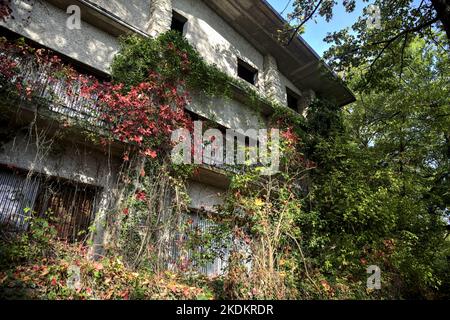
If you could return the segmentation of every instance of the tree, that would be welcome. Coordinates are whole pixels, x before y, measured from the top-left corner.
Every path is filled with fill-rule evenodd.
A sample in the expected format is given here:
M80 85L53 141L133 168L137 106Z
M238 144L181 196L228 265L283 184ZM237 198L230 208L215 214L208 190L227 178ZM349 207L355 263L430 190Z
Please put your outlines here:
M318 164L318 169L312 174L313 187L310 196L310 216L316 217L313 225L309 220L301 221L301 229L309 232L309 254L317 258L319 264L330 267L321 270L335 274L358 274L361 267L372 264L380 266L385 274L385 287L390 297L431 297L431 292L448 295L449 279L445 271L448 267L449 244L445 239L445 220L450 204L449 190L450 186L449 136L450 120L450 95L448 91L450 61L447 52L439 46L427 43L424 39L416 38L404 50L404 71L401 79L394 71L378 81L383 83L357 91L357 102L341 111L329 104L320 103L314 106L308 120L310 145L308 156ZM357 87L365 73L355 67L349 75L351 87Z
M350 68L364 66L366 70L363 80L366 86L374 84L387 73L392 73L392 68L397 68L396 73L401 76L404 64L404 51L414 38L421 37L428 43L433 43L448 49L450 34L450 4L444 0L422 0L417 6L413 0L375 0L373 4L364 9L363 14L351 28L338 31L328 34L324 40L333 45L323 56L336 72L347 72ZM294 4L294 10L289 16L292 27L287 28L290 41L302 30L306 22L318 16L323 16L329 22L333 17L333 12L336 2L331 0L320 0L316 1L296 0ZM349 13L355 9L355 0L344 0L342 4ZM369 23L378 13L374 8L379 8L379 25ZM439 29L446 30L447 37L443 36Z
M445 0L422 0L418 7L414 7L414 1L410 0L391 1L389 0L376 0L374 4L380 8L382 15L390 15L403 19L405 28L400 32L411 33L418 32L423 29L440 21L449 39L450 39L450 4ZM293 4L294 8L293 12L289 15L290 22L298 22L289 29L293 37L299 32L301 32L304 25L310 20L320 16L324 17L328 23L332 18L334 8L338 3L333 0L295 0ZM342 5L349 13L354 11L356 4L356 0L342 0ZM364 2L369 2L369 0L361 0ZM372 18L369 15L368 19Z

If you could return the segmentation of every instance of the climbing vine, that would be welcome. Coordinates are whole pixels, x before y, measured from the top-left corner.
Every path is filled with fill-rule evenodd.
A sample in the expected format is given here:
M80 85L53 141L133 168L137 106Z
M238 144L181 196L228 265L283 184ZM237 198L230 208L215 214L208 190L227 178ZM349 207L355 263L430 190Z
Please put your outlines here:
M126 36L121 39L121 49L114 59L112 66L113 79L128 86L133 86L146 79L149 70L156 72L169 82L174 81L182 83L192 93L201 94L211 97L217 97L225 99L232 99L234 87L244 92L247 100L246 105L260 112L263 105L269 106L273 110L272 119L285 119L292 125L303 125L304 121L302 116L285 106L273 100L269 99L246 82L231 76L221 70L217 66L207 63L193 46L177 32L170 31L155 38L146 38L136 35Z
M81 97L90 108L95 117L91 122L101 125L100 136L96 138L103 146L121 142L124 151L121 156L122 168L120 175L120 200L107 219L112 235L117 241L106 249L120 252L129 266L133 268L149 267L155 270L164 269L169 261L174 232L182 232L185 225L192 223L182 218L182 214L188 211L187 206L189 199L186 192L186 181L195 169L191 166L176 166L170 163L169 157L171 132L180 127L191 129L192 125L188 115L184 111L190 100L189 92L194 91L210 96L218 96L226 99L232 97L232 87L237 86L248 93L249 100L255 108L264 103L272 105L276 111L272 120L274 124L288 128L282 135L286 142L285 147L292 148L300 140L291 125L299 120L292 121L272 103L267 101L253 89L220 71L217 67L208 65L188 42L175 33L169 32L155 39L148 39L132 36L122 39L122 48L112 64L112 81L108 82L82 74L64 63L50 51L30 47L22 41L13 44L3 39L0 74L4 90L15 97L25 97L25 102L39 100L40 80L22 78L24 61L32 64L35 69L44 69L50 82L65 81L67 95ZM253 216L245 225L224 223L222 219L204 235L195 231L178 243L180 252L202 247L202 251L192 257L193 261L186 260L186 255L181 255L175 265L182 269L196 268L211 261L224 247L235 246L236 241L249 244L251 235L263 234L266 238L259 243L267 246L266 240L275 236L259 229L261 222ZM249 171L245 177L236 176L232 193L249 184L258 182L258 173ZM244 200L237 198L227 204L240 203L243 207L263 201L259 198ZM269 267L263 262L260 270L270 269L270 277L275 277L273 261ZM264 290L256 288L252 294L261 295ZM270 242L271 250L279 250L278 245ZM86 126L84 122L77 122L70 126ZM237 210L235 205L229 221L234 221L233 215ZM229 290L233 291L233 280L228 282ZM234 250L231 257L239 257L240 253ZM279 286L279 280L274 280L272 288ZM290 221L282 217L283 225ZM212 245L213 237L219 245ZM232 208L221 208L224 213ZM265 201L273 201L268 195ZM240 224L251 215L247 214ZM265 219L265 228L270 228ZM235 292L236 297L243 294ZM278 234L276 240L281 241Z

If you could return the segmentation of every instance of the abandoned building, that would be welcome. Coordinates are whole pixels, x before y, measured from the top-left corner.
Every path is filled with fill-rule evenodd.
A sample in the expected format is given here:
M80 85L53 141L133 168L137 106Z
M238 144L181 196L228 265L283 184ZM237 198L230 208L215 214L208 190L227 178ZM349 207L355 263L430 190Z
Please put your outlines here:
M301 37L296 38L287 46L281 44L275 36L285 23L282 17L264 0L56 0L36 1L12 0L14 18L0 21L3 35L7 37L22 37L42 47L51 49L80 70L98 77L106 77L110 72L110 65L119 48L118 36L135 33L147 37L154 37L171 29L178 30L198 51L208 63L217 65L224 72L249 83L261 94L277 101L299 113L305 112L314 97L327 97L342 106L354 101L353 95L329 69ZM89 232L88 227L94 223L97 227L92 239L95 250L100 250L107 241L102 230L102 220L114 199L113 195L121 159L108 157L94 146L78 140L76 135L64 136L63 149L47 154L38 153L36 141L30 141L19 125L14 135L0 141L0 222L26 226L24 207L40 213L50 209L59 217L58 236L69 241L84 239ZM233 129L264 128L270 109L259 112L243 104L242 93L236 88L235 99L227 100L196 97L188 107L191 113L217 122L221 127ZM190 182L188 187L192 210L200 209L213 212L216 205L222 203L221 195L227 188L227 178L212 166L205 165ZM89 117L80 99L65 96L64 90L58 90L58 101L49 108L54 112L73 117ZM68 17L67 8L76 4L81 10L81 29L68 29L66 22ZM204 271L209 274L219 273L223 263L218 259ZM38 70L28 70L27 76L46 77ZM47 95L44 87L41 95ZM62 85L52 82L52 86Z

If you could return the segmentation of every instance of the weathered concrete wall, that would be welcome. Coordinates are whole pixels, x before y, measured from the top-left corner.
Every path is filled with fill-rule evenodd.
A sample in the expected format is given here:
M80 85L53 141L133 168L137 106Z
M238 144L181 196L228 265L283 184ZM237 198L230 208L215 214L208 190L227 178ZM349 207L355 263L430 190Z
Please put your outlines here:
M208 63L215 64L223 71L237 78L237 57L241 58L259 71L256 87L261 93L271 96L281 103L286 103L285 92L286 84L296 92L300 92L285 76L275 71L276 62L269 59L255 48L201 0L133 0L129 1L121 0L116 1L98 0L92 0L95 4L111 12L137 28L150 33L154 36L169 29L171 24L172 8L177 11L188 19L185 35L189 42L197 48ZM67 28L66 23L68 16L66 12L44 1L36 1L32 6L26 0L13 0L13 7L15 19L9 19L6 24L8 28L43 45L105 72L109 72L109 67L112 60L119 48L118 40L113 36L83 21L81 25L81 30L71 30Z
M238 57L258 70L258 77L256 87L261 93L265 93L264 72L264 56L201 0L173 0L173 9L188 19L185 28L185 37L199 52L208 63L217 65L224 72L237 78L237 61ZM260 113L241 103L233 100L211 99L204 97L194 97L193 102L188 108L196 113L213 120L228 128L237 129L261 128L265 127L265 119Z
M270 55L266 55L264 58L264 77L265 93L268 98L285 105L287 101L286 96L286 92L285 88L282 83L281 74L278 69L277 61L274 57Z
M98 151L90 149L82 145L68 142L60 143L53 145L53 149L48 150L47 146L53 142L44 137L42 142L43 148L38 148L35 140L29 138L24 134L18 133L12 140L5 143L0 149L0 163L13 166L27 170L31 170L51 176L59 177L82 183L104 187L109 187L114 180L119 167L117 163L112 159L108 159L106 155Z
M302 92L302 97L299 104L299 108L303 115L306 117L309 111L309 108L311 104L316 98L316 93L312 90L306 90Z
M95 226L95 232L91 235L93 243L91 254L95 258L100 257L103 253L105 242L104 236L105 234L106 218L111 208L115 207L118 192L117 187L117 177L119 170L119 162L111 159L103 153L79 144L66 141L57 145L53 149L41 148L37 148L36 140L28 138L25 134L18 133L11 141L7 142L0 147L0 163L29 171L43 174L54 177L62 178L85 184L94 185L102 188L98 196L99 201L93 223ZM47 146L52 142L43 140L40 142Z
M215 64L223 71L237 78L237 56L255 68L259 70L258 75L257 86L262 90L264 89L263 72L264 59L262 54L218 15L206 5L203 1L197 0L173 0L173 8L188 19L185 36L190 43L195 46L205 59L211 64Z
M287 78L278 71L276 60L272 57L260 52L211 9L202 0L173 0L173 8L188 19L185 29L185 37L197 49L207 62L217 65L221 70L232 76L237 78L237 58L240 58L258 70L258 76L256 88L259 92L283 104L287 104L286 95L286 85L299 94L300 90L293 85ZM234 102L230 105L217 103L217 101L211 101L217 106L193 105L191 109L206 117L210 111L214 111L217 121L226 126L231 123L233 128L256 128L261 125L261 116L255 116L252 111L240 104L241 109L234 107L240 103ZM242 127L235 127L242 124L246 124ZM232 113L238 111L237 115Z
M32 6L23 0L13 0L13 12L15 19L10 19L6 22L6 27L43 45L105 72L108 72L110 64L119 47L118 39L82 21L80 30L71 30L67 28L66 23L68 16L66 12L43 1L34 1ZM5 25L5 22L0 22L1 25Z
M219 98L212 98L204 96L193 96L191 104L186 108L204 117L220 124L227 128L234 129L240 129L244 130L266 128L267 126L265 117L258 111L236 100Z
M159 0L90 0L91 2L113 14L134 27L144 31L148 28L150 19L150 9L152 4Z
M172 18L172 11L173 9L172 4L172 0L153 0L150 9L150 16L149 23L146 29L147 33L151 35L149 36L155 37L161 34L170 30Z
M224 197L226 191L215 187L199 183L191 180L188 184L187 189L189 195L191 199L191 203L189 205L190 208L209 211L210 212L216 212L216 205L222 205Z

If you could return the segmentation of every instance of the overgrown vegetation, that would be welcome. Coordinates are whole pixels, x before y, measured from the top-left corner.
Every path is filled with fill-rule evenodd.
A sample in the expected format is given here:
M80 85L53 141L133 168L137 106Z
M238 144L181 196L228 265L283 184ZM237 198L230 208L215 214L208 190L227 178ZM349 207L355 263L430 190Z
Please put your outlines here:
M121 52L113 63L113 84L82 76L84 97L94 96L99 100L100 119L108 124L109 132L102 141L106 144L119 140L128 146L122 158L120 203L109 212L106 223L113 241L100 261L89 261L84 246L62 244L54 239L50 224L36 219L29 232L1 244L2 252L0 281L6 298L16 295L39 298L165 299L170 298L293 299L340 299L449 298L448 258L450 250L444 218L448 215L449 193L449 57L441 48L416 39L406 47L401 70L387 74L378 85L362 90L361 81L367 74L363 67L351 69L352 86L358 89L358 101L342 110L328 101L314 101L304 122L275 111L270 124L282 129L282 157L280 174L262 179L257 168L248 169L243 173L230 176L232 183L219 216L208 215L218 226L204 233L197 232L178 244L180 251L198 250L192 262L181 254L175 265L177 272L166 272L172 233L182 231L189 200L185 189L187 179L196 169L192 167L172 165L168 156L169 134L179 126L190 126L190 121L182 110L189 101L189 91L230 99L233 80L213 66L208 66L194 49L176 33L167 33L156 39L145 39L133 36L124 39ZM226 274L215 279L206 279L194 271L211 260L225 247L230 249ZM366 267L376 265L382 269L382 291L366 289ZM68 287L70 265L80 266L82 275L79 290ZM2 77L10 78L15 66L3 61ZM254 91L255 101L266 101ZM306 133L298 126L299 121L307 127ZM283 108L270 103L278 111Z
M213 298L213 288L209 287L209 282L203 276L188 277L168 271L157 274L148 270L142 269L137 272L128 268L119 257L110 256L94 262L89 256L89 247L79 244L69 244L62 242L55 237L56 231L45 219L38 218L33 220L27 233L11 235L2 232L0 246L0 298L5 299L75 299L79 300L94 299L118 299L122 300L135 299L199 299L203 300Z

